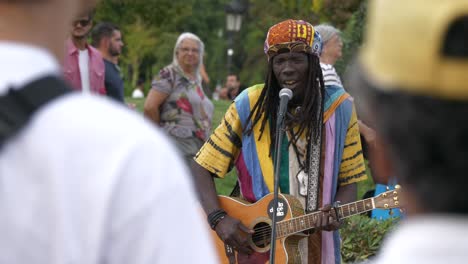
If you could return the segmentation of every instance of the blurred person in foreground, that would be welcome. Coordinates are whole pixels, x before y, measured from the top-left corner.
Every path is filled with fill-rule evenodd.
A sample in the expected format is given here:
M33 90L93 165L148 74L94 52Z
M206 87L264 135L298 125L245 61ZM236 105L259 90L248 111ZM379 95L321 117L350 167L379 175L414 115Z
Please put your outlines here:
M356 200L357 182L367 179L362 154L356 115L352 101L349 96L341 87L335 86L331 89L325 89L319 61L321 42L312 25L306 21L289 19L276 24L269 29L264 46L268 69L264 84L254 85L238 95L227 111L223 120L196 156L192 167L201 202L208 217L210 226L226 244L241 253L241 257L248 259L261 258L261 254L254 253L249 244L249 236L253 231L234 218L228 215L220 206L213 181L213 176L222 178L235 166L237 170L241 196L249 202L256 202L273 191L274 179L273 157L279 96L279 91L285 87L291 88L293 94L285 120L286 130L281 153L281 170L279 183L280 193L292 195L298 199L307 213L319 210L336 201L346 203ZM327 216L314 233L299 242L300 256L294 256L293 263L340 263L339 224L331 213L325 212ZM323 224L324 231L320 230Z
M2 183L0 191L0 249L0 263L27 264L31 263L48 264L79 263L83 264L116 263L148 264L152 263L217 263L205 224L202 220L186 167L164 135L134 112L99 98L69 92L41 107L20 131L0 144L0 179ZM8 21L9 26L2 29L0 36L1 75L0 82L0 100L12 98L24 103L21 90L26 87L48 91L53 87L57 89L71 90L61 78L60 60L63 55L63 44L73 17L96 4L91 0L43 0L39 4L34 1L0 1L0 21ZM4 127L4 115L0 115L0 130Z
M99 94L104 95L106 94L105 85L105 67L102 56L99 51L88 43L88 37L93 25L94 9L77 15L71 24L71 30L69 27L69 36L65 43L65 54L63 62L63 69L64 77L71 85L74 89L87 94Z
M207 139L211 131L211 125L214 108L213 104L205 94L202 88L202 78L201 74L202 60L204 52L204 45L198 36L191 33L183 33L178 38L174 47L173 60L171 64L163 68L152 84L152 87L146 98L144 106L144 115L166 131L172 138L174 142L187 160L191 160L203 144Z
M334 85L343 87L341 80L334 66L337 60L341 58L342 54L343 42L341 38L341 32L336 28L330 25L326 24L321 24L315 27L317 31L320 35L322 39L323 43L323 48L322 52L320 56L320 63L323 73L324 82L326 86Z
M105 67L105 83L106 95L119 102L124 103L124 82L122 78L122 74L118 63L119 57L122 51L124 44L122 40L122 34L119 28L114 24L107 22L99 22L94 28L91 34L92 40L92 44L102 55Z
M374 171L382 175L395 175L402 186L402 198L397 200L405 207L407 217L395 231L386 240L379 256L369 263L425 263L466 263L468 256L468 197L465 184L468 167L466 160L468 156L468 123L466 119L468 112L468 3L464 0L441 1L433 0L394 1L374 0L369 3L367 32L364 45L350 79L352 91L365 119L376 124L378 149L371 149L371 159Z

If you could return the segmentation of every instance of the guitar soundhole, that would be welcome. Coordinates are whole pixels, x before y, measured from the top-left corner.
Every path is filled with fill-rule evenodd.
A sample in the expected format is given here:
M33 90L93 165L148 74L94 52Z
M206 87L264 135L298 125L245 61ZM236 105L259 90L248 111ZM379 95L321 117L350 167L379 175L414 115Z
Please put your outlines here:
M259 248L265 248L269 246L270 244L271 234L272 230L270 225L264 222L260 222L255 225L253 229L254 229L255 233L253 234L252 235L252 240L255 245Z

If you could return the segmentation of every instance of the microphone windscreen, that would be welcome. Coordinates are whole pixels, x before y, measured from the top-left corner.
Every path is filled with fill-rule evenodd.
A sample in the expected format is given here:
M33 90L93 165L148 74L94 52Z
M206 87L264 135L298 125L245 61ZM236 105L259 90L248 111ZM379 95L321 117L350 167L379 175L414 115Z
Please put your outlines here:
M280 98L284 96L287 96L288 99L291 99L293 94L291 89L287 88L284 88L280 90L279 95Z

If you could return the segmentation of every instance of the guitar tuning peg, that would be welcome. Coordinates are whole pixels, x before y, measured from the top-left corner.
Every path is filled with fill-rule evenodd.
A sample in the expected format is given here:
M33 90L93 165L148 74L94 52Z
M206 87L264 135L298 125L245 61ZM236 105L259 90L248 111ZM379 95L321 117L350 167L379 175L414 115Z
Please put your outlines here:
M401 185L397 185L399 184L395 185L395 189L400 189L401 187Z
M389 191L390 190L389 186L386 186L386 190Z

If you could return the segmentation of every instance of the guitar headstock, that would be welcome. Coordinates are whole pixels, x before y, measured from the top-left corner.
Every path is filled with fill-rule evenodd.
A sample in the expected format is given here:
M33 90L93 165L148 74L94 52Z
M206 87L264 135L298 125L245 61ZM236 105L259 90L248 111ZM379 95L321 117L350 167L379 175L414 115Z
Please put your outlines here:
M400 196L401 192L401 187L398 185L396 185L394 190L390 190L383 193L373 198L375 206L375 208L384 209L390 209L402 207L401 206Z

